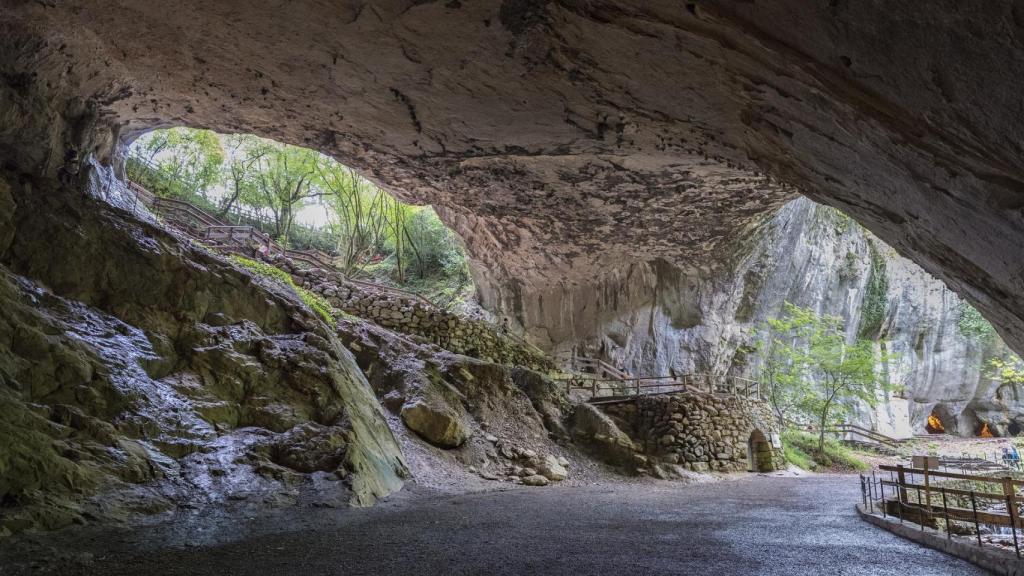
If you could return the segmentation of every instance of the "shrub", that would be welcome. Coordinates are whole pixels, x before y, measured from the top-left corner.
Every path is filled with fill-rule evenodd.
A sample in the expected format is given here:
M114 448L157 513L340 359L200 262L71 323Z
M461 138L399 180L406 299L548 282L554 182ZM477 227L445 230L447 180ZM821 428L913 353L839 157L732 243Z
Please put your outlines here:
M817 471L823 470L864 471L870 469L869 465L858 458L851 449L844 446L834 438L826 438L824 451L818 451L818 439L816 435L793 429L783 432L784 452L790 462L802 468Z
M296 285L291 276L287 272L266 263L257 261L236 255L229 255L230 260L255 274L280 281L293 290L303 303L332 327L335 325L332 306L321 296Z

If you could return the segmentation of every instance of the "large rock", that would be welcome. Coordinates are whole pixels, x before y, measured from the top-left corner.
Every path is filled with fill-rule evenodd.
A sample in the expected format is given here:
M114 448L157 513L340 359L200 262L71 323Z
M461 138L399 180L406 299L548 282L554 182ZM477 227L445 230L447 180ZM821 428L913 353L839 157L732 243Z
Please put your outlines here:
M577 441L590 448L592 454L599 459L613 465L629 467L635 463L635 455L638 449L627 434L620 429L610 417L597 408L589 404L579 404L575 408L571 418L571 431L573 436Z
M550 480L555 481L561 481L566 479L568 475L567 469L562 464L557 457L549 454L540 461L538 468L538 473Z
M454 448L463 444L471 435L464 412L437 394L433 394L428 397L417 398L403 405L400 412L403 422L411 429L430 443L443 448Z

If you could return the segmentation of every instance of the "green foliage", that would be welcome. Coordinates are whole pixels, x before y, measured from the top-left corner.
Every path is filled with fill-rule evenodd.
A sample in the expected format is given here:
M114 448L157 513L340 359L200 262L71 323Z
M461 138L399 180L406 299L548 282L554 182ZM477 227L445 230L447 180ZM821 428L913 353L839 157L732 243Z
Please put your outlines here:
M861 338L877 339L881 332L888 305L887 291L889 286L885 260L872 241L870 245L870 267L868 281L862 306L861 323L857 332Z
M1002 358L991 358L984 373L985 376L1001 383L996 392L996 398L1003 401L1011 400L1007 395L1012 393L1012 400L1017 401L1019 398L1018 387L1024 384L1024 361L1018 355L1011 353Z
M770 349L762 351L765 369L771 371L773 363L777 365L774 381L765 382L768 386L778 388L781 394L788 397L789 407L805 413L814 415L822 432L819 436L819 444L824 445L824 429L843 420L858 401L873 406L877 404L879 390L890 390L892 386L878 379L875 372L876 362L889 363L893 358L884 350L876 352L873 341L861 339L848 344L841 318L829 315L820 316L812 309L799 307L787 302L781 318L767 321ZM769 401L776 405L772 398L773 390L768 388Z
M209 201L206 191L219 181L220 169L224 161L224 153L217 135L210 131L179 128L155 131L143 136L136 145L140 153L135 166L153 192L190 201L200 198ZM134 167L129 163L129 172Z
M995 330L991 324L984 318L978 310L965 301L961 301L958 306L958 312L957 327L961 334L967 338L978 344L985 344L991 341L995 334Z
M229 259L240 266L260 276L277 280L283 283L297 294L304 304L317 314L329 325L333 327L335 323L332 306L321 296L296 285L288 273L267 263L257 261L237 255L230 255Z
M409 268L409 272L423 278L433 275L456 279L464 284L470 282L469 273L463 247L457 236L444 225L432 209L428 208L417 211L409 223L408 230L411 243L417 247L416 257Z
M858 257L854 252L848 251L845 255L842 263L839 269L839 277L845 281L849 281L855 279L858 273Z
M804 469L818 471L824 470L841 471L866 471L871 467L858 457L853 451L833 438L827 438L822 446L819 446L819 437L805 432L791 429L783 432L781 436L785 447L784 451L788 461Z
M380 279L453 300L464 296L472 286L464 250L455 234L444 225L432 208L405 205L340 163L311 150L277 143L250 135L219 136L211 132L186 129L154 130L136 142L127 163L128 177L158 194L184 199L230 223L255 226L288 247L305 250L317 249L335 256L335 262L345 274L354 275L372 271ZM330 227L325 231L295 224L296 213L316 201L326 208Z

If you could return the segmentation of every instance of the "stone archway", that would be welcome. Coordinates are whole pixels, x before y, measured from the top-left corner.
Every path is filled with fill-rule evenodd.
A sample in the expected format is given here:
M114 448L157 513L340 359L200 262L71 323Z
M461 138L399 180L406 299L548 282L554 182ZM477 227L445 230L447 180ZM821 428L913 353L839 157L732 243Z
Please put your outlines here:
M771 445L764 433L757 429L753 429L747 443L748 471L753 472L770 472L774 470Z

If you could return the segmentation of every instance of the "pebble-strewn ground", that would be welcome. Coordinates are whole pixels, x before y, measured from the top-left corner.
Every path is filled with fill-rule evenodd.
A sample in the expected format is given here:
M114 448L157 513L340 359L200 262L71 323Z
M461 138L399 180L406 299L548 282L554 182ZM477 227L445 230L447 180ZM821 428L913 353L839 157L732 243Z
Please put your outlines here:
M121 575L325 575L588 574L795 575L981 575L985 572L959 560L903 540L857 519L852 506L859 496L855 476L788 478L754 476L739 480L697 485L612 483L601 486L511 490L440 497L421 493L404 493L373 509L295 511L258 520L192 517L189 521L129 532L47 539L48 546L59 546L74 561L48 567L62 574ZM13 566L11 552L0 552L0 574L31 573Z

